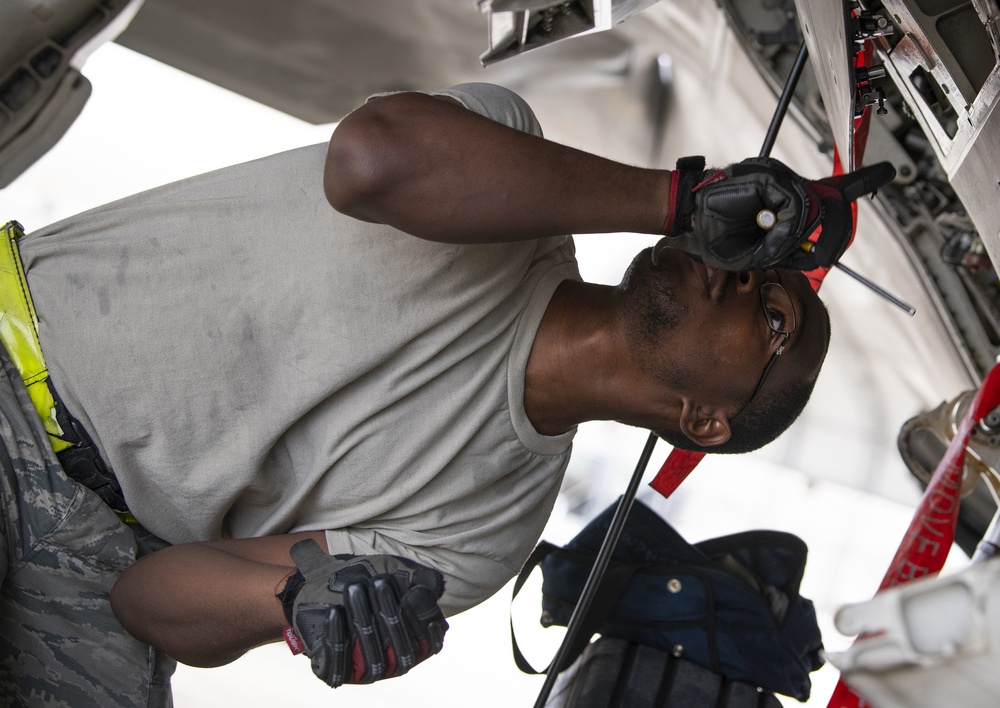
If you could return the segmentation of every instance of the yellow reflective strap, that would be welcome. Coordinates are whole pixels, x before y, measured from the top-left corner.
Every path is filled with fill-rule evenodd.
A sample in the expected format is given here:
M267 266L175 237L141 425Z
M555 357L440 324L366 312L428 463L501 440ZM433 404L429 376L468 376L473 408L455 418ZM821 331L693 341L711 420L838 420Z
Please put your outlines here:
M138 520L128 511L123 511L115 509L112 509L116 516L124 523L130 525L139 525Z
M64 433L56 418L55 402L47 383L48 375L37 334L37 318L31 298L15 240L24 235L21 225L14 220L4 225L0 234L0 317L0 339L25 382L29 395L56 452L69 448L71 444L59 437Z

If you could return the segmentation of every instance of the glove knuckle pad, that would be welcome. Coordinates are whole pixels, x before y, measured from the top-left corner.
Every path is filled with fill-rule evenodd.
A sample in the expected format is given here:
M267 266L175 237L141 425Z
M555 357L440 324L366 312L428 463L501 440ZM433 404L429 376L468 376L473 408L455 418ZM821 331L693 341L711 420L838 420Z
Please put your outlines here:
M438 571L399 556L333 556L323 553L315 541L297 543L293 556L305 581L295 592L291 613L292 624L304 643L314 674L333 687L346 683L367 683L404 673L431 654L440 652L447 624L436 601L443 595L444 579Z

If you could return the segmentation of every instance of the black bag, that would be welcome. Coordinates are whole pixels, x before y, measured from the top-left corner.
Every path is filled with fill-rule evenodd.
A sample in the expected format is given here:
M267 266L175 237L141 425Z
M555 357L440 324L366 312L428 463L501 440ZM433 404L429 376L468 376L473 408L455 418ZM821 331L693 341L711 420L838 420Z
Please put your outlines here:
M566 661L573 662L594 634L624 639L674 653L732 681L742 681L804 701L810 696L810 672L822 667L822 642L812 601L798 595L808 547L794 534L775 531L750 531L690 545L664 520L640 502L635 502L582 628L579 640ZM609 527L616 505L610 506L562 549L542 541L527 561L514 587L515 596L535 565L541 564L543 574L542 625L567 625ZM514 641L515 662L522 671L536 674L517 647Z

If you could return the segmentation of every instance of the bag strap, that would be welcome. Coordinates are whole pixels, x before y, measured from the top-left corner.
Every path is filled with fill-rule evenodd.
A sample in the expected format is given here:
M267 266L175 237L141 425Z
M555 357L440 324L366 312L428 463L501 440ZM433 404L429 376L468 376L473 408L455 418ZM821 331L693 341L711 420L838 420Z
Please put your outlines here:
M566 656L565 664L555 670L559 673L573 663L588 644L593 636L611 613L640 564L612 564L608 566L586 615L581 623L580 631ZM549 554L562 551L564 549L542 540L525 562L514 584L511 604L517 596L530 574ZM513 613L511 608L510 625L512 650L516 666L524 673L533 675L546 674L553 670L552 662L541 671L535 670L521 651L517 642L513 622ZM596 561L596 557L589 561Z
M559 548L548 542L542 540L534 549L525 562L514 584L511 601L511 609L509 618L512 649L515 663L522 672L527 674L536 675L547 672L548 668L541 671L535 670L524 656L519 647L516 637L513 621L513 603L530 574L549 554Z

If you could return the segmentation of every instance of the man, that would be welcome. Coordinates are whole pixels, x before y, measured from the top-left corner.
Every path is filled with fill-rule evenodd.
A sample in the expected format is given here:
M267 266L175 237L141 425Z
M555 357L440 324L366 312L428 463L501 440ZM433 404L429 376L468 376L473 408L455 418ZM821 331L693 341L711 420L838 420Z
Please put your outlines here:
M283 634L310 657L314 673L333 686L398 675L441 648L446 616L482 601L515 574L541 532L556 496L578 422L604 418L653 429L676 445L737 452L761 446L787 427L805 404L825 354L829 333L826 312L801 273L725 268L762 261L797 268L818 265L799 245L822 222L825 233L814 250L830 264L847 247L843 229L827 228L852 197L838 184L808 183L778 164L756 164L703 174L696 164L677 171L640 170L545 141L524 101L497 86L464 85L436 95L402 94L377 97L342 122L330 142L210 173L129 198L29 234L16 242L38 319L38 336L57 401L90 437L116 476L129 511L145 529L173 545L137 559L132 534L91 494L63 477L35 419L11 365L0 405L9 419L6 503L43 530L8 527L1 686L8 696L86 696L92 703L125 705L162 700L164 680L145 643L186 664L217 666ZM638 255L620 287L610 288L580 282L568 233L622 231L666 234L665 243ZM101 636L104 664L88 658L87 628ZM23 504L28 477L41 503ZM45 563L35 564L39 536L46 540ZM779 222L754 227L764 213Z

